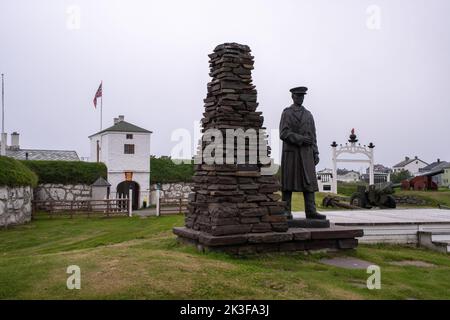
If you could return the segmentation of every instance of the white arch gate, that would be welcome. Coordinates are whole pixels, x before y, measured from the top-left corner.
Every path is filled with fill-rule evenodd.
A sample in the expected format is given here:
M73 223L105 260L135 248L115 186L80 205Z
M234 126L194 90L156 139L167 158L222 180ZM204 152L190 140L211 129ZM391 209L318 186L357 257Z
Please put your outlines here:
M375 146L371 141L368 146L364 145L362 147L360 143L356 144L358 140L353 128L349 137L348 143L338 145L335 140L331 145L332 149L332 160L333 164L332 173L332 192L337 194L337 163L369 163L369 184L374 184L374 148ZM368 159L349 159L341 158L339 157L344 154L359 154L364 155Z

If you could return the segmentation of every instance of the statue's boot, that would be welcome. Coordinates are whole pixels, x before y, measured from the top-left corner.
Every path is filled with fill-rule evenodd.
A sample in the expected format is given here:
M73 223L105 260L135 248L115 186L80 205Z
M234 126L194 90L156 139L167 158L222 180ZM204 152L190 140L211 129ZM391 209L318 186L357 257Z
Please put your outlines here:
M292 220L293 218L293 216L291 212L289 211L285 211L284 214L288 220Z
M286 206L285 209L284 214L287 218L289 220L293 219L293 216L291 211L292 193L291 191L283 191L282 194L282 200L286 202Z
M321 214L317 212L315 202L315 196L314 192L304 192L303 195L304 195L305 207L305 214L307 219L312 219L325 220L326 216Z
M313 213L306 213L306 218L309 219L313 219L324 220L326 219L326 215L321 214L317 212Z

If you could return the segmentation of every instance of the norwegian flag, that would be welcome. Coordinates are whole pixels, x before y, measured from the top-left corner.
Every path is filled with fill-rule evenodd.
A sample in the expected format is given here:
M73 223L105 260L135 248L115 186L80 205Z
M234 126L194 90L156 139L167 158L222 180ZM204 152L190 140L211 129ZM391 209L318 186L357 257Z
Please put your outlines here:
M102 97L102 81L99 86L97 91L96 92L95 96L93 100L94 106L96 109L97 103L97 99L101 97Z

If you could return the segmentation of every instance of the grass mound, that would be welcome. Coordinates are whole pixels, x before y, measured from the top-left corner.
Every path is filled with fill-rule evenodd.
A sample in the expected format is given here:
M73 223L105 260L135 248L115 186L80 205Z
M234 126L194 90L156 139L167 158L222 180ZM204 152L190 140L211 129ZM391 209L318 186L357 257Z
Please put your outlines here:
M7 186L11 187L22 186L36 186L38 181L37 175L26 166L19 161L8 157L0 156L0 186Z
M43 183L79 184L91 184L100 177L107 178L107 168L105 164L101 163L76 161L57 161L27 160L21 162L34 172L38 177L38 182Z

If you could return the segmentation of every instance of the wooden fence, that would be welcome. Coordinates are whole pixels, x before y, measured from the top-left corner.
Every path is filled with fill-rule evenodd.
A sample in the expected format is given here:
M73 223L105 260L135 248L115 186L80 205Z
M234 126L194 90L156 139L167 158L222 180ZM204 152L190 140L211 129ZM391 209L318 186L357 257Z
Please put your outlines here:
M32 218L36 218L36 212L47 212L50 217L61 215L69 215L71 218L75 215L86 214L88 218L91 214L103 214L107 216L118 215L126 215L131 216L131 200L128 198L121 198L117 199L91 200L74 200L70 201L66 200L46 200L32 201Z
M166 199L157 197L156 210L156 215L158 216L162 215L179 214L185 214L183 213L187 210L188 200L188 199L181 198L177 199Z

